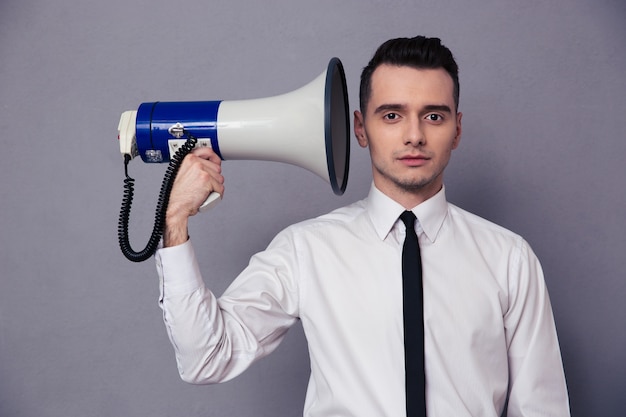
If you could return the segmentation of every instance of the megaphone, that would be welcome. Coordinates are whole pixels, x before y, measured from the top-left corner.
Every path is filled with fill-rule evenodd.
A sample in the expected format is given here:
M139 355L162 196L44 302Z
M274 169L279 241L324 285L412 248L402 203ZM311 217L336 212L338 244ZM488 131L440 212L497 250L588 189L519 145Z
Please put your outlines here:
M174 153L185 141L187 134L197 138L197 146L209 146L224 160L259 160L281 162L305 168L328 182L335 194L340 195L346 190L349 168L349 114L347 88L343 67L339 58L332 58L323 73L307 85L289 93L273 97L247 100L182 102L154 102L141 104L137 111L126 112L122 115L119 126L120 151L132 157L139 155L145 163L169 162Z
M193 140L192 146L210 146L222 160L259 160L281 162L304 168L320 177L330 184L334 193L340 195L344 193L347 184L349 168L349 142L350 134L348 98L346 80L342 62L337 58L331 58L324 72L308 84L292 92L267 98L225 101L165 102L152 102L140 104L138 110L123 112L118 127L119 146L126 163L138 155L146 163L180 163L180 153L191 151L189 143ZM219 200L219 195L212 193L200 209L209 208ZM121 228L127 228L128 216L121 213L119 226L120 240L122 245ZM160 227L155 221L155 231Z

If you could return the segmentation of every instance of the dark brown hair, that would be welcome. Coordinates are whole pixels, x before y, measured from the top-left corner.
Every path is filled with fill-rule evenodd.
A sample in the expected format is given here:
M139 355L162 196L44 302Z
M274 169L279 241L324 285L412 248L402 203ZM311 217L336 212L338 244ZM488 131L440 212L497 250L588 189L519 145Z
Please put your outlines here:
M418 69L437 69L442 68L451 76L454 86L453 92L455 105L458 111L460 89L458 75L458 66L451 51L441 43L440 38L430 38L422 36L418 36L411 38L399 38L388 40L380 46L366 67L362 70L360 88L360 105L361 111L364 115L371 93L371 77L376 68L383 64L398 66L407 66Z

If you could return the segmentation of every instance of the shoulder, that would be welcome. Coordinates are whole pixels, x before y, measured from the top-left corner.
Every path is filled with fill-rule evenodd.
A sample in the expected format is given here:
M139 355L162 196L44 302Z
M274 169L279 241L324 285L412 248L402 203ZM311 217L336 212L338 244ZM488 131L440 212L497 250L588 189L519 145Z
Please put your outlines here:
M330 212L317 217L294 224L287 228L295 232L299 232L303 233L318 229L339 228L346 227L361 218L366 212L366 200L360 200L350 204L336 209Z
M468 227L472 227L473 229L482 230L486 232L513 238L519 238L520 235L498 224L478 215L477 215L451 203L448 203L448 210L451 217L454 221L466 223Z
M276 238L293 240L308 239L318 236L324 236L326 240L336 234L341 234L344 232L357 230L363 228L362 222L369 222L367 214L367 204L366 200L360 200L353 203L334 210L320 216L295 223L282 230Z
M480 243L490 242L507 247L514 247L518 249L524 249L528 248L528 244L521 235L502 226L450 203L448 203L449 218L455 227L467 233Z
M532 277L541 280L543 275L540 262L530 245L521 235L484 218L449 203L449 217L455 240L465 243L460 244L467 253L480 254L480 258L485 259L496 270L507 269L507 284L509 291L513 291L528 284L528 280Z

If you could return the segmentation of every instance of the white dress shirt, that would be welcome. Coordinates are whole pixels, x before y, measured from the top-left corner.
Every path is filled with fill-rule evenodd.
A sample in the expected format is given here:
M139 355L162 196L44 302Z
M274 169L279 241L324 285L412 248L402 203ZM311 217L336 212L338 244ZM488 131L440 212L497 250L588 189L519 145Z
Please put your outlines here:
M372 186L368 198L320 217L294 225L279 233L266 250L252 257L249 265L218 300L204 285L191 243L158 250L156 257L161 283L161 304L166 328L174 348L181 378L190 383L215 383L233 378L257 360L273 351L296 320L301 320L309 348L311 374L304 407L305 417L405 416L405 400L401 255L405 229L398 217L405 209ZM426 393L428 417L499 417L508 406L508 417L529 416L569 416L568 396L552 312L540 264L527 243L520 236L446 202L444 188L437 195L414 208L423 264Z

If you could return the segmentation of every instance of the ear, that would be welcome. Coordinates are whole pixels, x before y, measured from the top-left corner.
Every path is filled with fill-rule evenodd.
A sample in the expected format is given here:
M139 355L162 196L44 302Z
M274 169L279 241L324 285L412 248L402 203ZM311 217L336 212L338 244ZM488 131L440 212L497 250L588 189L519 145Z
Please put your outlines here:
M368 146L368 142L366 133L364 125L364 118L362 114L359 110L354 110L354 132L358 142L361 147L365 148Z
M459 145L461 139L462 129L462 115L464 115L460 112L457 113L456 135L453 142L452 149L456 149Z

